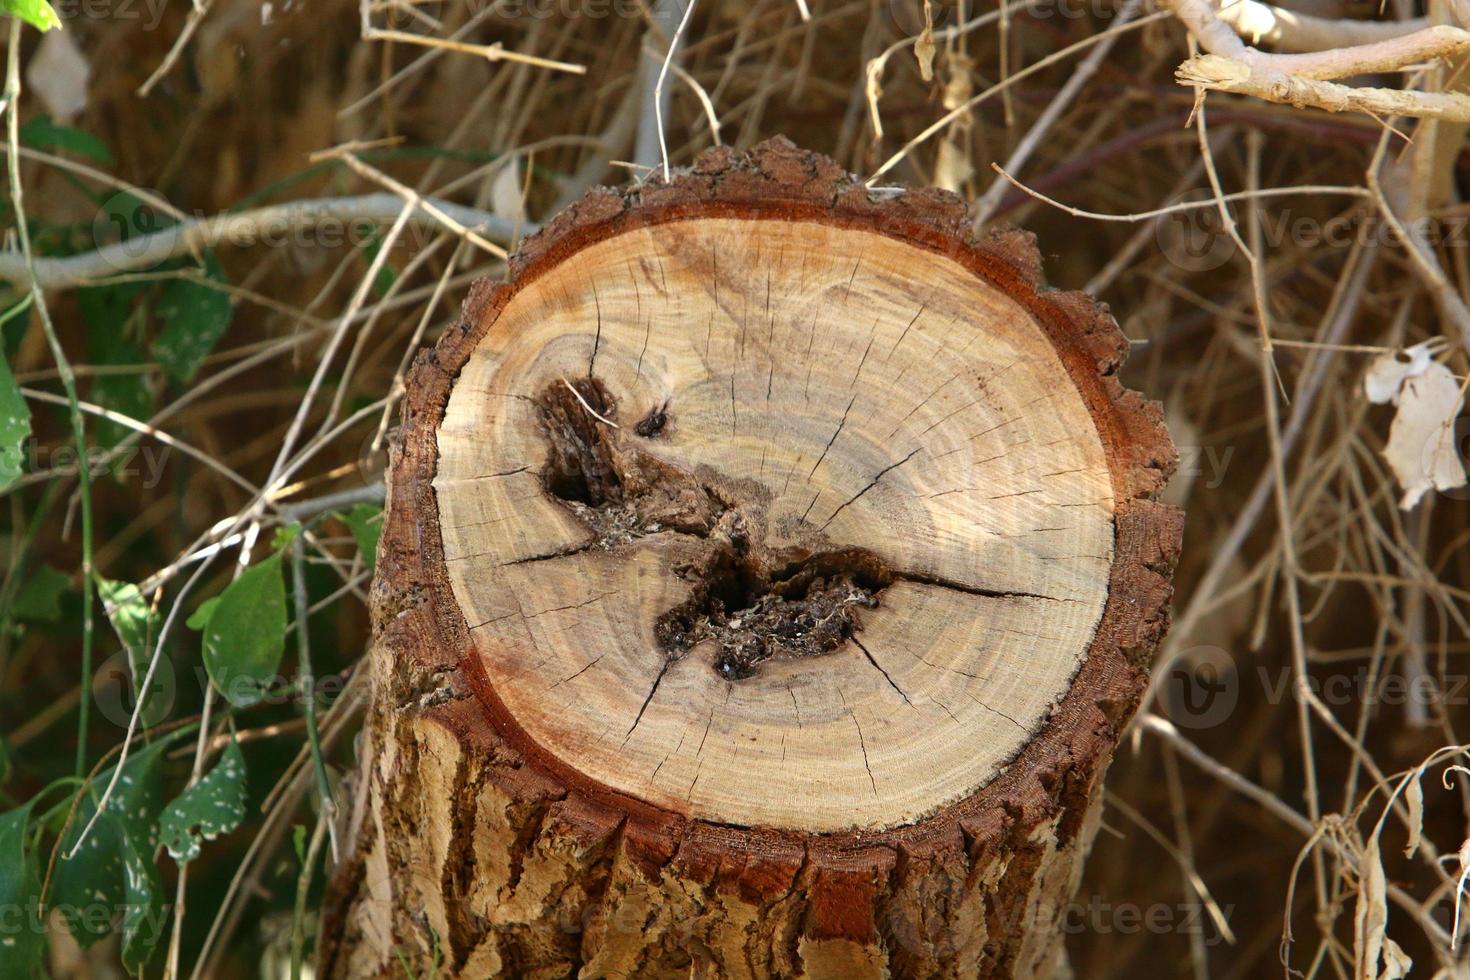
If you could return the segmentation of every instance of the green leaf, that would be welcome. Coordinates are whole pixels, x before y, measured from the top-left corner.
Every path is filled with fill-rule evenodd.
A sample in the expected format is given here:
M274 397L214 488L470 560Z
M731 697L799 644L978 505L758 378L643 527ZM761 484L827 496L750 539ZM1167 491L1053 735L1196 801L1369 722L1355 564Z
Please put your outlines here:
M141 288L140 284L131 282L102 286L85 287L77 291L78 306L87 329L87 351L92 362L109 366L144 366L149 359L130 335L136 332L135 299ZM124 373L99 373L90 381L90 400L110 410L134 419L145 420L152 415L153 393L142 370ZM96 424L97 442L103 449L111 449L134 432L122 423L103 418ZM127 456L121 456L114 463L115 474L130 463Z
M110 580L97 576L98 592L104 603L104 609L114 629L128 654L129 665L136 668L140 663L146 668L146 657L158 632L159 618L152 605L134 584Z
M203 637L203 660L212 682L230 703L238 707L247 707L260 701L270 683L275 679L284 650L287 615L280 551L248 569L227 587L210 613Z
M304 866L306 859L306 826L299 824L295 824L292 829L292 833L293 847L299 862Z
M130 847L123 853L126 872L126 909L123 920L122 962L131 974L141 976L150 955L163 935L168 912L161 899L162 885L152 855L152 849L145 851Z
M272 547L277 550L282 549L291 544L302 533L302 524L294 521L277 528L272 539Z
M153 340L152 349L154 357L171 377L183 384L192 380L203 360L212 350L228 328L233 311L229 294L220 289L193 281L177 279L171 281L164 287L156 308L163 325ZM208 279L221 283L225 281L216 261L211 257L206 260L204 272Z
M377 548L382 528L382 506L364 503L354 506L350 512L336 514L347 525L357 543L365 565L370 572L375 572Z
M13 602L11 614L14 619L37 622L56 623L61 619L61 596L67 592L70 586L70 576L48 565L43 565L25 580Z
M175 223L174 219L128 191L119 191L104 199L94 220L93 231L95 245L113 242L123 242L153 234ZM142 291L142 283L119 283L100 288L108 290L130 288L136 291Z
M245 761L238 743L232 740L213 769L176 799L164 810L160 822L160 838L173 858L181 864L198 856L202 840L209 841L238 827L245 817Z
M0 921L0 980L32 980L40 969L46 949L45 934L39 911L41 885L37 855L26 846L26 832L32 804L28 803L20 808L0 815L0 909L20 912L19 916L12 914Z
M214 610L220 600L221 596L214 596L204 600L186 620L186 625L191 629L198 631L205 629Z
M150 655L160 630L160 616L149 600L133 584L110 580L97 576L98 593L104 602L104 609L125 651L134 703L144 696L142 684L147 675ZM171 705L170 699L156 696L164 693L165 681L156 675L141 718L142 724L150 726L165 720Z
M97 137L80 129L54 122L49 115L42 114L33 118L19 128L19 138L21 142L40 149L66 151L88 158L105 165L110 165L114 162L113 157L105 144Z
M23 472L25 456L24 445L31 431L29 409L4 358L0 356L0 489L7 487Z
M157 846L157 816L163 805L162 759L173 739L164 738L135 751L124 764L114 792L75 856L70 856L96 809L114 770L109 770L87 785L63 836L54 873L49 905L59 910L71 934L85 948L113 930L118 913L122 912L123 958L129 969L136 972L163 933L166 913L161 901L161 887L152 857Z
M17 17L44 32L54 28L60 29L62 24L58 16L46 0L0 0L0 10Z

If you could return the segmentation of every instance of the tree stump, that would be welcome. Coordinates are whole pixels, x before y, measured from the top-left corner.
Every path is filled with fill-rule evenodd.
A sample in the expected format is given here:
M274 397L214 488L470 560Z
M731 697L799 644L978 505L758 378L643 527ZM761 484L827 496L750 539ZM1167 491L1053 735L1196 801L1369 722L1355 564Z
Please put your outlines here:
M901 977L1048 976L1058 962L1061 912L1074 893L1099 811L1102 774L1147 682L1147 660L1164 630L1181 515L1154 499L1175 460L1159 411L1114 378L1127 347L1111 316L1084 294L1043 290L1031 238L1015 231L972 243L961 201L940 192L872 193L829 160L775 139L744 154L713 149L670 182L592 192L523 246L505 284L478 284L461 317L411 372L374 588L373 698L346 835L353 847L330 895L321 953L326 974L484 977Z

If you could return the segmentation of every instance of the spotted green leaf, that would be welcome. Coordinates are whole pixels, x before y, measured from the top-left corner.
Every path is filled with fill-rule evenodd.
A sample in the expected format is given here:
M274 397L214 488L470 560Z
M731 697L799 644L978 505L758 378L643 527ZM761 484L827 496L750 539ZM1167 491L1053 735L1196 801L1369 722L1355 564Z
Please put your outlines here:
M201 840L210 841L237 828L245 816L245 762L238 743L232 740L213 769L176 799L164 810L160 822L160 835L164 845L175 860L183 863L199 856Z
M31 432L30 415L29 409L4 358L0 356L0 489L7 487L22 473L24 466L24 445Z
M158 301L156 309L163 325L153 340L152 351L157 361L174 380L188 383L229 326L233 310L229 294L220 288L191 280L177 279L169 282ZM208 280L222 284L224 279L218 265L211 256L206 262L204 273Z
M28 803L20 808L0 815L0 908L20 913L6 916L0 923L0 980L30 980L38 974L46 949L44 928L39 916L39 901L41 886L37 854L26 846L26 833L31 807Z
M171 740L162 739L134 751L124 764L114 792L84 841L82 837L113 774L110 769L88 785L63 836L52 882L49 904L58 909L74 938L85 948L120 926L124 963L136 973L164 932L167 913L161 902L162 890L153 858L157 843L157 817L163 805L162 760Z

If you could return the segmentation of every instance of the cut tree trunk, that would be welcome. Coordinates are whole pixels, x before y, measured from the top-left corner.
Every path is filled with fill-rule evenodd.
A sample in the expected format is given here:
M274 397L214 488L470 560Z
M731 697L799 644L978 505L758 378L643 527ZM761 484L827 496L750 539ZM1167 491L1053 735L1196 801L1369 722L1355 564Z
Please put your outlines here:
M961 201L939 192L872 193L830 161L776 139L743 154L717 148L670 182L589 194L521 248L506 284L478 284L460 319L411 372L374 586L373 699L346 829L349 853L330 894L320 955L327 976L688 977L1049 976L1059 963L1061 923L1097 821L1103 772L1148 680L1148 658L1164 631L1181 515L1154 499L1175 460L1159 411L1114 378L1127 346L1108 313L1083 294L1043 290L1031 238L1015 231L972 243Z

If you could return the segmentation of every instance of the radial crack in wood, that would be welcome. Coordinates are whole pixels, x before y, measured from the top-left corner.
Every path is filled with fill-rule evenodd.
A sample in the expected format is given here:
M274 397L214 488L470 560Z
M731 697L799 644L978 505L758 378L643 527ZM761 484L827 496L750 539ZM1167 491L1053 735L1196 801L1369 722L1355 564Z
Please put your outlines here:
M1121 388L1113 376L1125 348L1110 317L1085 296L1040 290L1034 248L1019 233L971 243L959 200L928 191L876 199L829 161L774 140L743 155L716 149L669 183L589 195L524 245L506 285L481 288L410 380L402 449L395 458L374 599L376 692L350 834L357 849L336 882L322 965L336 976L393 971L401 957L428 964L437 943L452 974L623 976L1039 976L1059 951L1050 921L1076 887L1108 758L1147 681L1147 658L1163 631L1180 516L1152 500L1174 460L1157 408Z

